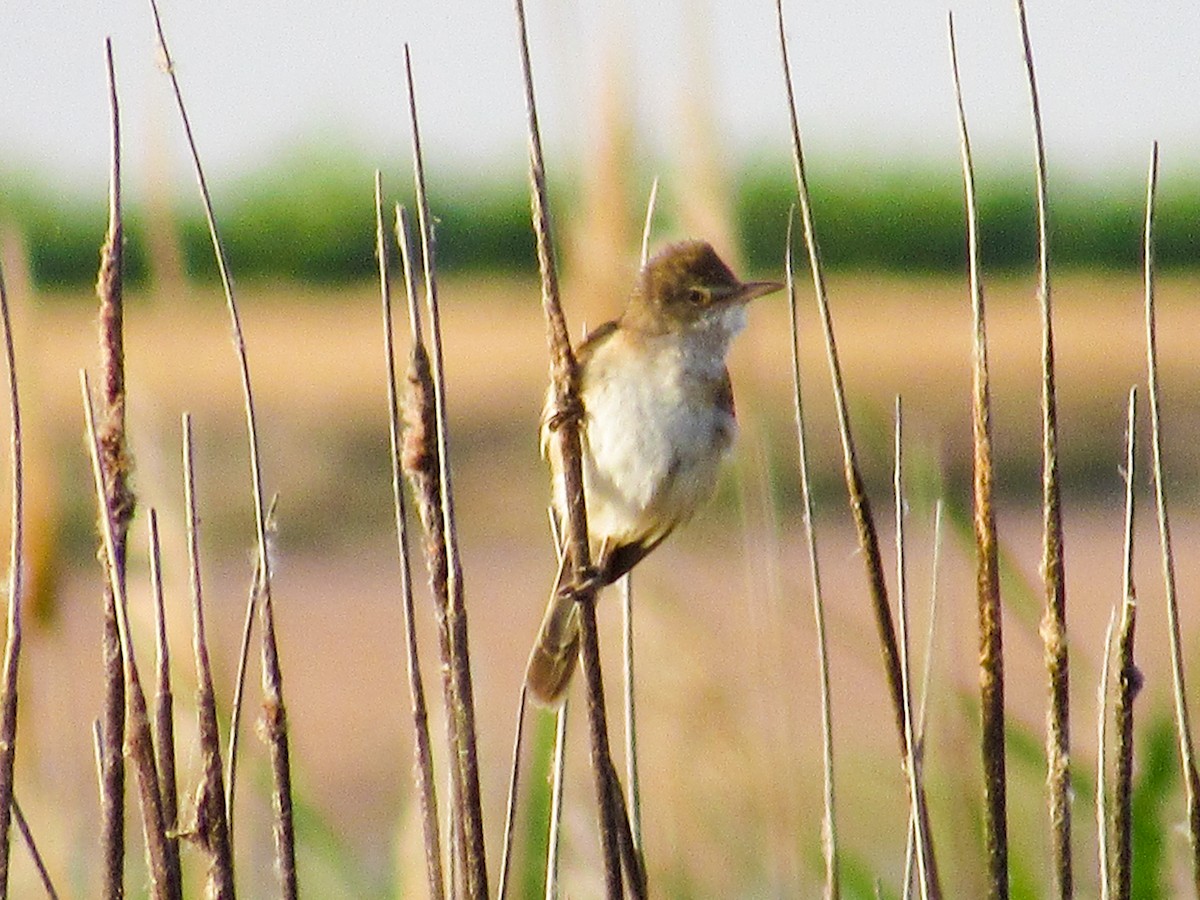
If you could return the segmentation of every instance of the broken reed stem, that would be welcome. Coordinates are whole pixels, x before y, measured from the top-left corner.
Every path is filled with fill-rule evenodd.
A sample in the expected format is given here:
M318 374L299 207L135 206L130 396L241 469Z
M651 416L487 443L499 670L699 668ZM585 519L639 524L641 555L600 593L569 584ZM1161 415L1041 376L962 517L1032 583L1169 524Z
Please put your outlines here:
M171 687L169 646L167 637L161 563L161 554L156 509L150 508L149 515L150 575L155 619L156 671L156 691L154 715L154 741L159 790L167 839L167 862L173 878L182 883L178 830L178 811L173 718L173 696Z
M199 547L199 523L195 492L194 453L191 416L185 412L182 417L182 436L186 523L193 622L193 647L197 680L197 719L202 771L201 780L196 796L195 821L188 834L208 857L207 890L211 897L232 898L234 893L233 852L228 829L228 817L222 780L219 730L205 628Z
M821 709L823 782L822 851L825 870L823 892L824 900L839 900L840 889L835 808L834 758L829 656L826 634L823 595L815 534L814 506L811 494L806 435L800 377L800 337L794 275L792 230L795 210L793 206L789 211L785 259L785 272L791 333L792 370L794 406L805 539L810 573L814 622L816 634Z
M49 900L58 900L59 896L53 884L48 870L35 841L30 827L14 794L11 799L12 815L16 825L30 854L31 859L44 889ZM4 885L4 896L7 896L7 885Z
M542 286L542 303L547 327L552 391L561 426L555 429L550 452L556 454L562 472L567 506L565 518L565 543L575 584L584 586L574 593L580 615L582 664L587 701L592 767L599 817L599 826L607 895L614 899L623 896L619 829L628 832L630 826L616 808L613 786L608 782L616 776L611 761L595 613L595 591L581 575L591 570L591 564L582 476L578 368L560 302L548 205L544 163L537 117L523 0L515 0L521 66L525 92L530 169L531 216L535 234ZM644 886L636 876L629 885L635 896L644 896Z
M408 680L414 731L414 785L421 809L427 878L431 900L443 898L443 878L432 753L425 696L421 675L416 633L401 461L400 415L394 358L393 321L389 276L388 244L384 221L381 174L375 171L376 246L380 277L386 377L389 409L389 431L393 498L400 565L401 600Z
M217 227L209 190L165 37L156 0L150 0L157 40L184 130L204 208L205 217L230 317L232 336L240 373L246 423L257 541L258 585L261 598L260 614L262 621L262 734L269 749L273 785L272 796L276 865L282 896L293 899L298 893L295 860L295 842L286 718L274 623L267 532L267 518L258 443L258 435L248 359L230 272Z
M22 606L24 594L23 566L24 562L24 494L22 432L18 384L11 320L3 274L0 269L0 319L3 329L5 358L8 374L10 429L11 511L10 522L11 536L8 580L7 631L4 650L3 674L0 678L0 898L7 897L11 839L10 825L14 798L14 767L17 724L19 659L22 641Z
M1046 741L1048 807L1055 895L1065 900L1073 895L1073 880L1071 846L1071 797L1068 652L1062 522L1058 454L1057 401L1049 262L1047 183L1047 169L1039 98L1024 1L1017 0L1016 5L1029 90L1034 134L1038 223L1039 276L1038 292L1042 333L1043 503L1043 549L1042 570L1045 604L1041 628L1048 681L1048 697Z
M177 871L173 871L169 861L169 854L148 712L135 660L126 603L125 584L120 580L117 553L117 536L113 521L118 511L109 505L104 467L106 462L93 410L90 386L85 372L80 370L87 434L106 555L107 575L116 603L122 653L126 696L124 752L132 760L137 783L153 897L171 900L181 898L182 890Z
M1200 897L1200 777L1198 777L1186 695L1186 688L1170 526L1162 460L1162 438L1159 399L1154 286L1154 220L1158 164L1158 145L1155 141L1152 151L1148 177L1144 234L1145 321L1146 325L1148 378L1152 439L1153 473L1168 621L1177 734L1187 801L1188 836L1192 853L1192 880L1195 892Z
M902 400L897 396L895 402L894 489L896 550L897 554L897 594L899 633L899 642L907 751L904 764L910 802L910 815L915 822L925 818L920 760L917 756L909 655L908 608L906 581L905 532L904 526L905 504L903 488ZM921 898L928 900L931 890L936 892L929 879L928 850L922 835L918 834L915 846Z
M1111 610L1105 635L1104 652L1097 696L1098 715L1097 720L1098 742L1097 750L1096 813L1098 856L1101 900L1110 900L1110 880L1113 868L1109 846L1108 797L1107 781L1109 689L1114 630L1116 621L1116 607Z
M1136 446L1136 386L1129 393L1127 434L1125 534L1123 568L1124 595L1117 649L1119 686L1115 709L1115 721L1117 736L1114 805L1114 836L1116 847L1114 863L1114 880L1117 900L1130 900L1132 879L1132 788L1134 741L1134 724L1133 705L1142 685L1142 676L1135 663L1134 650L1137 604L1133 573L1135 456Z
M446 711L455 721L453 750L460 775L460 806L466 886L471 897L485 897L488 889L472 677L470 663L467 613L464 601L463 575L458 544L449 454L449 443L445 393L446 387L435 262L436 241L428 203L410 53L405 45L405 67L411 130L415 188L420 232L426 306L429 315L433 370L433 389L439 474L441 520L438 526L443 530L447 565L446 592L444 596L450 652L449 662L454 704Z
M103 387L102 421L100 439L104 481L102 495L114 533L115 581L124 589L126 534L134 508L134 498L128 487L129 460L127 456L124 430L125 408L122 275L123 253L123 231L121 215L120 148L119 112L110 40L106 40L105 51L110 113L110 173L108 230L102 250L97 285L99 304L99 338ZM116 596L111 589L112 580L105 579L102 645L104 680L101 769L104 786L100 833L104 859L103 896L112 900L124 896L125 823L124 818L125 773L122 746L126 729L125 714L126 708L125 685Z
M974 175L959 74L952 13L949 17L949 41L958 121L968 230L968 251L973 324L973 359L972 422L974 457L974 525L977 553L977 596L979 616L979 631L982 757L984 777L984 815L985 849L989 877L988 896L994 899L1008 897L1008 885L1004 711L1004 681L998 551L993 494L993 471L987 343L983 293L979 273L978 211L975 194Z

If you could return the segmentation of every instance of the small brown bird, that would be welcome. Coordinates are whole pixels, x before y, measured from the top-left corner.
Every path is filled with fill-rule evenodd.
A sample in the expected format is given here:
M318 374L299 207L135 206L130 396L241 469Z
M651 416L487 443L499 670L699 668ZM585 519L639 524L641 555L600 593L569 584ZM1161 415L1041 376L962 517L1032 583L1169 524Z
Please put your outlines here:
M745 327L747 302L784 287L776 282L741 282L706 242L690 241L669 246L644 266L622 317L596 328L579 348L583 475L590 548L600 587L618 580L690 517L713 494L721 462L730 449L736 433L733 393L725 358L732 338ZM561 569L525 673L527 687L536 700L549 706L560 703L577 664L579 637L578 612L571 592L563 590ZM551 464L554 518L561 524L566 514L561 461L551 450L551 420L557 411L549 394L541 427L542 451Z

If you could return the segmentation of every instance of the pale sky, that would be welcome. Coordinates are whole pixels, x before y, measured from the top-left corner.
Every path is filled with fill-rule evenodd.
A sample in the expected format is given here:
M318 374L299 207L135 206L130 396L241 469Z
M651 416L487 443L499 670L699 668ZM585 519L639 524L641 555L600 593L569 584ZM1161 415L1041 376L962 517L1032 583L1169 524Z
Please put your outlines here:
M434 169L485 168L509 173L525 166L523 108L512 5L506 0L162 0L165 27L205 162L215 180L253 171L295 148L331 137L389 169L407 160L401 47L412 44L428 163ZM772 0L619 0L587 4L565 0L527 0L540 111L551 166L580 151L605 59L623 60L645 154L669 158L682 133L677 110L684 90L708 90L721 134L720 147L733 161L749 153L785 155L790 149ZM1188 0L1028 0L1052 175L1121 175L1142 178L1152 139L1161 141L1164 173L1196 169L1200 159L1200 5ZM134 193L156 159L168 159L172 176L182 187L190 181L181 132L155 52L148 1L10 0L0 14L0 168L30 166L79 190L103 189L107 162L107 116L102 47L105 34L113 37L123 114L127 178ZM787 0L784 5L805 146L816 165L858 158L957 166L944 0ZM954 5L968 114L980 167L1025 164L1031 156L1028 104L1014 7L1000 0L965 0Z

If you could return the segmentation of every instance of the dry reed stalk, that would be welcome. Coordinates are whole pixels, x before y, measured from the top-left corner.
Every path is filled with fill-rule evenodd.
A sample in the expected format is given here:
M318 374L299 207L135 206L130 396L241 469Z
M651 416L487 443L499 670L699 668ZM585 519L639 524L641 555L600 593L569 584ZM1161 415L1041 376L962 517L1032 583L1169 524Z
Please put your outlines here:
M435 262L435 241L428 203L410 54L405 45L405 63L416 195L421 241L426 307L429 315L433 370L433 404L435 417L441 519L437 524L443 533L446 556L445 594L436 595L444 605L449 642L449 657L446 661L453 687L453 703L446 712L454 724L452 749L455 769L459 774L459 814L456 818L461 826L467 892L474 898L487 896L488 889L473 692L470 664L467 614L464 600L462 571L458 543L449 457L449 444L445 395L445 380Z
M168 863L174 878L182 883L178 831L178 810L173 717L173 696L171 687L169 646L167 638L161 564L161 556L156 509L150 508L149 516L150 575L155 617L156 671L156 691L154 717L154 740L159 787L168 845Z
M545 172L535 101L523 0L514 0L527 114L530 164L531 207L542 285L542 303L546 321L553 399L558 416L550 451L559 456L568 506L565 517L564 543L572 574L574 598L580 613L582 664L587 701L591 754L607 895L616 899L623 895L622 858L622 831L628 835L629 825L615 802L621 793L612 782L617 778L611 761L595 612L595 584L586 575L591 569L581 463L580 424L582 406L578 392L578 369L560 301L545 181ZM630 888L635 897L645 896L644 869L639 860L630 870Z
M425 538L423 546L438 635L446 734L446 745L450 753L448 780L447 839L449 870L444 876L452 887L461 872L460 849L463 845L461 770L457 753L457 718L449 713L455 708L455 691L451 668L451 639L446 609L448 561L442 517L436 417L433 399L434 390L429 357L424 342L409 247L409 224L405 210L397 208L396 239L401 251L412 340L406 378L402 465L412 491Z
M420 323L420 311L409 252L409 225L406 210L397 207L396 238L401 250L407 294L412 343L406 380L404 449L402 463L414 495L417 510L424 529L424 550L438 634L444 706L447 711L455 708L454 682L450 665L451 641L446 609L448 559L442 522L440 480L431 366ZM450 759L448 778L447 841L449 870L445 875L451 888L451 897L456 894L454 886L463 874L459 856L463 841L461 774L457 754L457 718L447 713L444 723Z
M829 655L826 634L824 603L815 532L814 506L811 494L806 434L800 377L800 339L794 275L792 230L794 218L794 206L789 212L785 261L785 272L790 322L794 410L805 538L809 567L818 662L821 712L823 779L822 852L824 864L824 900L839 900L840 884L837 843L833 737Z
M952 13L949 17L949 43L958 123L968 229L968 253L973 324L972 407L974 494L974 527L977 558L976 579L979 631L982 756L984 779L984 822L989 898L997 900L1008 897L1008 865L1004 712L1004 682L998 546L993 498L993 469L990 412L990 398L984 299L979 274L978 212L975 193L974 174L959 74Z
M1110 900L1110 881L1113 869L1109 841L1107 769L1108 749L1108 725L1110 674L1116 611L1115 606L1111 611L1106 630L1101 672L1097 692L1097 772L1095 804L1096 808L1097 842L1101 900ZM1126 522L1127 542L1130 534L1128 516Z
M1053 876L1056 896L1066 900L1074 894L1071 847L1071 797L1068 640L1058 448L1057 403L1048 238L1047 170L1041 112L1024 0L1017 0L1016 5L1029 90L1034 134L1038 228L1039 274L1038 294L1042 334L1043 504L1043 550L1042 569L1045 603L1041 629L1049 693L1046 724L1047 789Z
M8 374L10 429L11 505L10 523L11 535L8 581L7 628L4 651L3 673L0 677L0 900L7 897L11 839L10 824L14 805L14 770L18 700L18 672L22 638L22 606L24 595L23 567L24 561L24 484L21 416L13 334L3 271L0 269L0 319L3 329L5 356Z
M443 877L432 752L416 634L407 528L404 500L399 406L394 357L394 333L389 274L388 244L384 221L381 174L375 171L376 250L379 265L386 377L389 408L389 431L393 498L400 565L401 603L405 641L406 663L414 731L414 784L421 810L427 877L431 900L441 900L443 893Z
M627 803L632 842L640 855L643 843L642 830L640 778L638 760L638 750L636 690L636 669L633 610L633 588L632 573L627 573L619 581L622 613L622 630L623 658L625 770L628 794Z
M1198 777L1188 709L1171 535L1162 459L1162 434L1159 403L1155 305L1154 222L1158 167L1158 145L1154 142L1148 174L1143 247L1148 378L1152 439L1153 472L1168 622L1177 731L1187 803L1188 836L1192 852L1192 881L1196 895L1200 897L1200 777Z
M1114 801L1114 836L1116 847L1114 866L1115 895L1120 900L1129 900L1131 893L1132 857L1132 786L1134 743L1134 725L1133 704L1142 685L1142 676L1135 663L1134 650L1137 604L1133 573L1135 456L1136 446L1136 388L1130 388L1127 431L1125 529L1123 572L1124 591L1121 620L1117 646L1118 672L1118 691L1115 709L1115 723L1117 732Z
M109 487L106 483L104 450L96 423L90 386L85 372L81 371L81 376L87 435L106 556L106 574L116 602L122 654L126 696L124 751L133 763L138 790L144 837L148 856L152 895L163 900L178 900L183 894L177 870L171 868L147 705L135 659L126 601L125 586L119 575L121 568L117 556L117 531L113 523L120 511L109 505Z
M125 407L122 274L123 256L123 231L121 213L120 148L120 123L110 39L106 41L106 66L110 113L110 155L109 219L106 239L102 249L97 288L99 303L99 336L103 386L102 424L100 437L104 484L103 500L110 513L114 535L115 580L123 589L125 578L126 535L134 509L134 497L128 486L129 465L124 432ZM104 859L103 896L115 900L124 895L125 824L124 817L125 775L122 746L125 736L125 681L116 597L110 587L112 580L105 581L102 647L104 678L101 774L103 782L100 836Z
M36 871L49 900L58 900L59 896L52 882L47 868L38 848L29 825L14 793L11 799L12 815L18 830L21 834L29 852ZM4 895L7 896L7 886L4 886Z
M901 398L897 396L895 402L894 491L899 643L904 709L906 749L904 764L910 802L910 819L918 822L926 817L922 784L921 763L916 751L916 728L914 720L909 646L905 532L905 500L903 490L903 474L902 407ZM929 849L919 832L915 844L915 851L921 898L928 900L931 888L928 863Z
M790 66L781 0L776 0L778 34L792 142L794 171L803 228L818 309L822 323L843 455L843 470L860 548L865 564L869 591L902 758L907 754L899 657L892 614L889 604L875 524L859 466L850 423L843 381L811 206ZM940 896L939 879L928 817L917 823L930 853L928 858L930 882L934 897ZM928 810L921 801L912 805L919 810Z
M868 582L901 749L905 751L902 693L896 635L889 604L875 527L857 460L857 454L849 421L842 376L832 324L810 201L796 109L782 9L782 0L777 0L776 7L781 54L792 136L793 159L801 218L818 307L823 326L844 460L844 472L853 515L867 570Z
M165 37L156 0L150 0L158 46L177 106L202 200L206 222L231 322L231 331L240 374L247 431L257 543L257 588L262 626L262 716L259 723L260 733L268 747L272 774L273 833L276 856L276 868L282 896L289 900L298 894L295 858L295 840L286 713L274 623L267 527L268 517L264 498L255 411L248 358L231 276L217 227L209 190ZM231 771L230 784L235 782Z
M193 623L193 645L197 682L196 706L202 773L195 801L195 820L188 833L207 857L207 894L215 898L233 898L235 889L232 846L220 755L220 738L205 626L199 550L199 524L195 493L194 455L191 416L185 412L182 419L185 508Z

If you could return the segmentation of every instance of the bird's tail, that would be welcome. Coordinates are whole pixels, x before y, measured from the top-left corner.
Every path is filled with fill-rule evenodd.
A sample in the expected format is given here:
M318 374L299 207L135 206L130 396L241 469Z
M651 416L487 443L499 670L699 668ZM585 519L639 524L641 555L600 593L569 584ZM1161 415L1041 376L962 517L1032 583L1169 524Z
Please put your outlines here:
M560 594L560 584L556 583L527 665L525 680L528 691L539 704L552 707L560 705L577 665L580 637L579 615L574 597Z

